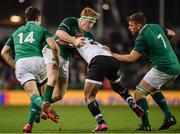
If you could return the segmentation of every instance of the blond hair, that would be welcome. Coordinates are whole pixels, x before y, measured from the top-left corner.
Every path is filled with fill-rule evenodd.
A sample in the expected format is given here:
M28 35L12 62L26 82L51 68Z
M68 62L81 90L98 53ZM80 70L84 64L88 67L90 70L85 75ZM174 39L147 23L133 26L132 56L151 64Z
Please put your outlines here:
M126 19L129 21L134 21L135 23L139 23L143 25L147 24L146 23L146 18L142 12L138 12L133 14Z
M96 19L98 19L100 15L100 14L91 8L89 7L87 7L83 9L80 15L82 16L80 17L84 16L88 17L92 17Z

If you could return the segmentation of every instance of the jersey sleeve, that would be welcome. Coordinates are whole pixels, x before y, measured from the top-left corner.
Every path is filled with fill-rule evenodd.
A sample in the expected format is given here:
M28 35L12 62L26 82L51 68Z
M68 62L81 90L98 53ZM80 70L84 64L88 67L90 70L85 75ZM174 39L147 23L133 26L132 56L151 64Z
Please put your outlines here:
M44 31L44 37L45 41L48 37L51 37L51 35L45 28Z
M134 50L142 54L143 53L144 53L147 46L147 42L143 34L141 34L139 35L138 36L136 39L135 42Z
M14 48L14 44L13 37L11 35L10 37L6 42L5 44L12 48Z
M62 30L66 32L69 32L70 30L71 25L72 23L70 18L67 18L63 20L60 24L58 28L58 30Z

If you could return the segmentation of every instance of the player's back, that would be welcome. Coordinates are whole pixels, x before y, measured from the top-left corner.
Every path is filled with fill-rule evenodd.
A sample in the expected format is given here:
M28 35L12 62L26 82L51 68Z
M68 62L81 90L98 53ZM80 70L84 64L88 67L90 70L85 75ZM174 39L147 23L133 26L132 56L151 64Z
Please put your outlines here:
M17 60L21 58L34 56L38 56L42 57L42 53L41 51L43 46L43 42L45 41L47 35L49 35L49 33L42 27L38 25L33 22L28 22L26 25L22 26L15 31L12 35L13 41L15 52L15 60Z
M165 72L169 74L175 74L180 73L180 66L177 57L174 52L168 39L165 32L161 26L157 24L147 24L147 26L142 30L140 34L145 37L145 40L147 44L146 48L146 52L150 60L157 69L161 71Z
M97 56L112 56L112 54L108 51L104 49L102 44L99 43L94 40L89 38L85 38L85 42L84 40L85 44L81 47L76 47L76 48L79 53L84 59L88 64L89 64L92 59Z

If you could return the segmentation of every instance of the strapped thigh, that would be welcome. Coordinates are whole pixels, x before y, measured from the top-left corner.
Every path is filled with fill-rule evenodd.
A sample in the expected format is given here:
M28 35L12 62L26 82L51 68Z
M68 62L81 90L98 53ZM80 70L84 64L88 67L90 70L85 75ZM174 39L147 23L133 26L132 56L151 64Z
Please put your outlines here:
M136 86L136 90L141 93L145 94L146 96L152 92L140 86Z

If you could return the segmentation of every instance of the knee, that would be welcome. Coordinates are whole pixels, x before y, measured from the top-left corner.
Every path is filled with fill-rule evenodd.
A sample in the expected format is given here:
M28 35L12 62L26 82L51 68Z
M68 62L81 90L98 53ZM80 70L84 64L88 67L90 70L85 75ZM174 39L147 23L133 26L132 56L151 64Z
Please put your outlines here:
M137 91L139 90L135 90L135 92L134 96L136 101L140 99L140 98L144 98L145 96L146 95L140 92Z
M85 98L85 103L88 105L89 104L96 99L95 98L96 95L91 93L87 93L86 92L85 96L84 100Z
M112 86L113 91L118 93L121 92L122 88L123 89L120 83L111 83L111 88Z
M116 84L111 84L113 91L117 93L122 97L125 98L129 96L130 94L129 95L129 90L123 87L122 87L120 83L114 83Z
M136 100L140 99L141 98L145 98L149 93L147 90L139 86L137 86L135 92L135 94L134 95Z

